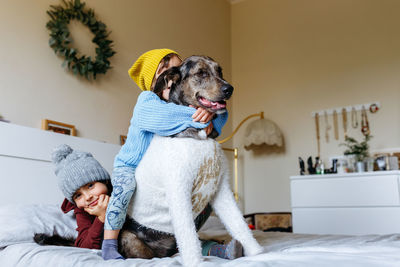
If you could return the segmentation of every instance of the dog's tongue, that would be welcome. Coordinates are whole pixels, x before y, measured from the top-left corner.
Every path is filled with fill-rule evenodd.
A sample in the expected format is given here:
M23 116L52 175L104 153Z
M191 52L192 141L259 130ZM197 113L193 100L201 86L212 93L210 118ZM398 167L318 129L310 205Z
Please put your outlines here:
M215 102L211 102L212 106L211 108L214 109L218 109L218 110L226 107L226 104L225 103Z
M226 103L221 101L222 102L217 102L209 101L209 100L202 97L200 98L199 99L199 100L201 103L203 105L210 108L215 109L221 109L226 107Z
M202 97L200 97L199 100L199 102L203 105L207 107L211 107L212 106L212 102Z

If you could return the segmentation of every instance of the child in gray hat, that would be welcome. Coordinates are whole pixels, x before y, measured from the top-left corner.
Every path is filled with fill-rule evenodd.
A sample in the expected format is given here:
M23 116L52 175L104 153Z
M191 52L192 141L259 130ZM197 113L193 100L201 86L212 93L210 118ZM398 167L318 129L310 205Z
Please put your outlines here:
M55 173L58 179L58 184L65 197L61 208L64 213L73 210L76 217L78 236L74 244L77 247L96 249L100 249L102 244L105 216L112 188L109 174L94 157L90 153L74 150L69 146L64 144L56 148L52 154L52 160L55 166ZM203 254L217 256L223 258L232 259L242 255L241 248L236 242L231 242L227 245L218 244L213 241L203 241L202 246ZM207 218L209 214L201 214L195 221L196 225ZM43 244L43 238L49 238L40 233L40 240L35 242ZM118 250L117 244L113 249ZM51 241L47 244L55 245Z
M105 216L108 203L112 188L109 174L94 157L90 153L74 150L69 146L64 144L56 148L52 154L52 160L55 166L55 173L58 179L58 184L65 197L65 199L61 207L64 213L73 210L76 217L78 236L75 242L75 246L85 248L96 249L100 249L103 237L103 232Z

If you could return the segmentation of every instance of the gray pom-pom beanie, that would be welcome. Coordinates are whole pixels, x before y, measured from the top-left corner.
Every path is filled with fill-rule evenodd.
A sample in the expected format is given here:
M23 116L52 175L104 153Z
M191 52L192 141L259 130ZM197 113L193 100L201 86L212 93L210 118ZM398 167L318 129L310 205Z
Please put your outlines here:
M110 179L109 174L94 157L90 153L81 151L74 150L69 146L64 144L55 148L52 154L52 160L55 166L55 173L58 178L58 184L60 189L64 195L70 202L74 203L72 198L74 193L81 187L87 183Z

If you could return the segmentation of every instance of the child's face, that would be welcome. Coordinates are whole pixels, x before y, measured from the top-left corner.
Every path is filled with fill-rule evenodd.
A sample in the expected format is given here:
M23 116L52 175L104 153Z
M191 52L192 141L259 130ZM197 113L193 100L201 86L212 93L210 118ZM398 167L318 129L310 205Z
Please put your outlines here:
M83 209L90 207L96 206L97 205L97 201L100 195L104 194L108 194L108 190L106 185L104 183L98 182L91 182L81 187L77 190L73 196L73 199L75 203L78 208Z
M151 88L154 89L155 82L157 79L163 72L172 67L180 66L182 62L182 61L177 55L173 55L170 59L168 63L169 64L163 64L161 63L159 64L154 77ZM163 99L168 100L169 98L169 89L165 89L162 93L162 97Z
M163 64L161 63L159 64L154 77L153 84L161 74L168 69L172 67L180 66L182 62L182 61L176 54L172 55L168 63L169 64Z

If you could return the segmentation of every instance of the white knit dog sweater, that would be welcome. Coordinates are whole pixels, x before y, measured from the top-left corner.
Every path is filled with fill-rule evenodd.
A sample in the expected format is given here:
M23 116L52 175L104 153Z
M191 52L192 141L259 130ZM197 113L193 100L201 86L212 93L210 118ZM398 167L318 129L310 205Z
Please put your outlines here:
M262 252L262 248L253 237L234 199L229 183L229 175L226 158L219 144L214 139L198 140L191 138L176 138L155 136L136 170L137 189L128 209L128 214L140 224L153 229L174 234L185 266L197 266L201 261L201 247L194 224L194 218L210 203L230 234L243 245L246 255L254 255Z

